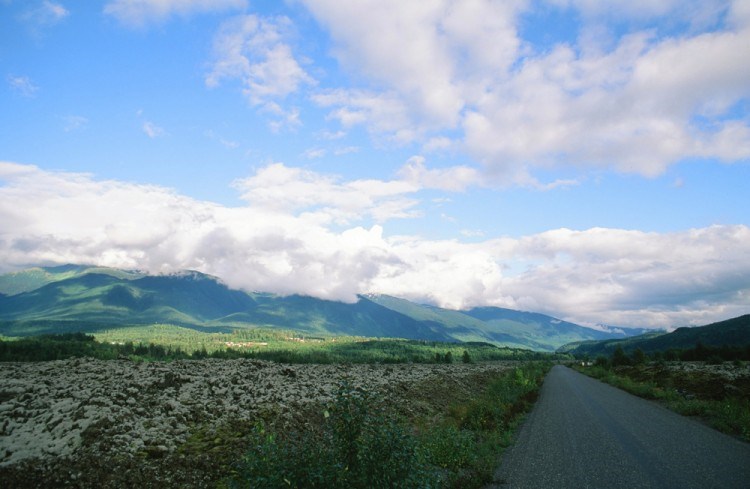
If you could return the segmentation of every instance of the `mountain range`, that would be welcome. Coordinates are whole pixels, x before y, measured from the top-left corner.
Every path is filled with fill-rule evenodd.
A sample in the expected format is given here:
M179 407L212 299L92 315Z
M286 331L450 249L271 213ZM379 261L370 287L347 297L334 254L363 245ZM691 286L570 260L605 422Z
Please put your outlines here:
M623 339L613 339L594 341L590 340L571 343L562 347L557 351L569 353L579 356L587 355L591 358L598 356L611 356L618 346L622 348L624 352L628 353L640 348L644 353L663 352L671 349L678 350L689 349L693 348L698 344L708 347L745 347L750 345L750 314L742 316L698 327L681 327L669 333L663 331L657 332L652 332Z
M0 334L10 336L77 331L87 331L147 324L172 324L210 331L227 331L233 328L263 327L298 331L310 335L341 335L402 338L455 342L484 342L502 346L550 351L572 342L620 338L645 332L639 329L603 331L585 327L542 314L492 307L481 307L460 311L445 309L384 295L362 295L352 304L296 295L283 296L267 293L251 293L231 289L218 278L195 271L188 271L167 275L153 275L138 271L78 265L65 265L56 267L39 267L0 275Z

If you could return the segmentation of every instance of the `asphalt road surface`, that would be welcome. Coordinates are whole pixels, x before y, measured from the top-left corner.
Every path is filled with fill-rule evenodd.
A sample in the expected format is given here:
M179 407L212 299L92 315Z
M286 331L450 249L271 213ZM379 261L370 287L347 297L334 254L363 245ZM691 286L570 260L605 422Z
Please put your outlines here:
M676 414L652 402L641 399L562 366L554 366L546 378L537 403L521 429L516 444L505 454L495 477L497 484L489 487L507 489L584 489L633 489L642 488L689 489L693 488L750 489L750 445L718 432L695 421Z

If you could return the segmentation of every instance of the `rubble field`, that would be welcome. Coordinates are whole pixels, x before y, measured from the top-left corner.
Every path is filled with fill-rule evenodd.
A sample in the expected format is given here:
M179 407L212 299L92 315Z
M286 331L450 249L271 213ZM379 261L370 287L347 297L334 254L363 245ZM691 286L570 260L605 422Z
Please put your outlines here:
M450 403L468 398L481 389L490 375L511 367L513 363L423 365L419 364L379 365L288 365L255 360L199 360L164 362L103 361L91 359L73 359L60 361L0 364L0 479L5 487L213 487L244 452L243 437L259 419L280 423L304 423L331 400L342 380L366 389L406 417L425 419L447 410Z

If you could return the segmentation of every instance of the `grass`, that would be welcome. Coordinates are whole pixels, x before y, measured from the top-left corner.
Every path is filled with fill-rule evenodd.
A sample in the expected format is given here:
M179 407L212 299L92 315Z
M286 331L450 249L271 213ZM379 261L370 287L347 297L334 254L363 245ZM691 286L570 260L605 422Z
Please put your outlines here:
M482 392L470 399L455 403L437 419L407 419L398 415L386 402L379 401L371 392L342 383L333 402L322 408L317 419L295 429L273 427L273 423L259 422L250 432L246 455L234 465L233 475L225 480L223 486L231 488L398 488L479 488L491 482L501 451L511 443L512 435L524 413L532 406L543 378L550 367L549 363L531 362L494 376Z
M582 368L577 366L578 371L643 398L659 401L666 407L682 415L697 417L709 425L722 432L736 436L746 441L750 441L750 391L732 388L730 393L718 392L714 389L707 389L707 383L716 382L697 373L680 373L678 378L663 368L649 370L643 366L625 367L614 369L598 366ZM678 383L685 387L680 390L674 385Z

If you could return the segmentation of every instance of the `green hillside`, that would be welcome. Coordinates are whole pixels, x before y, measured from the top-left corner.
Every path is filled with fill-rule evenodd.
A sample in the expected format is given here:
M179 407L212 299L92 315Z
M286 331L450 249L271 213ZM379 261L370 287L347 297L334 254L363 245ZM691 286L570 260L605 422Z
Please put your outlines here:
M145 275L136 271L130 271L101 267L91 267L83 265L64 265L53 267L38 267L0 275L0 295L12 295L35 290L47 284L92 273L100 273L124 279L131 279L143 277Z
M344 303L294 295L284 297L266 293L247 293L229 288L218 279L198 272L185 272L169 275L146 275L138 272L70 265L62 267L32 269L0 276L0 333L7 336L84 331L92 332L106 328L156 324L172 324L208 330L229 331L233 328L273 328L298 331L309 335L382 337L452 342L484 342L507 347L553 351L567 342L617 337L618 335L594 330L539 314L496 308L479 308L466 311L449 310L382 295L363 296L355 303Z
M491 326L501 334L519 338L525 343L537 349L545 349L551 344L563 345L571 341L595 340L613 337L612 333L587 328L538 313L522 312L508 309L493 307L481 307L469 310L465 313ZM494 339L501 341L504 337L496 335Z
M742 347L750 345L750 314L700 327L681 327L670 333L660 332L655 332L623 339L612 339L601 341L571 343L562 347L557 351L570 353L576 355L587 355L593 358L600 355L610 356L619 345L627 354L639 348L645 353L664 352L670 350L682 350L694 348L698 344L710 347Z

